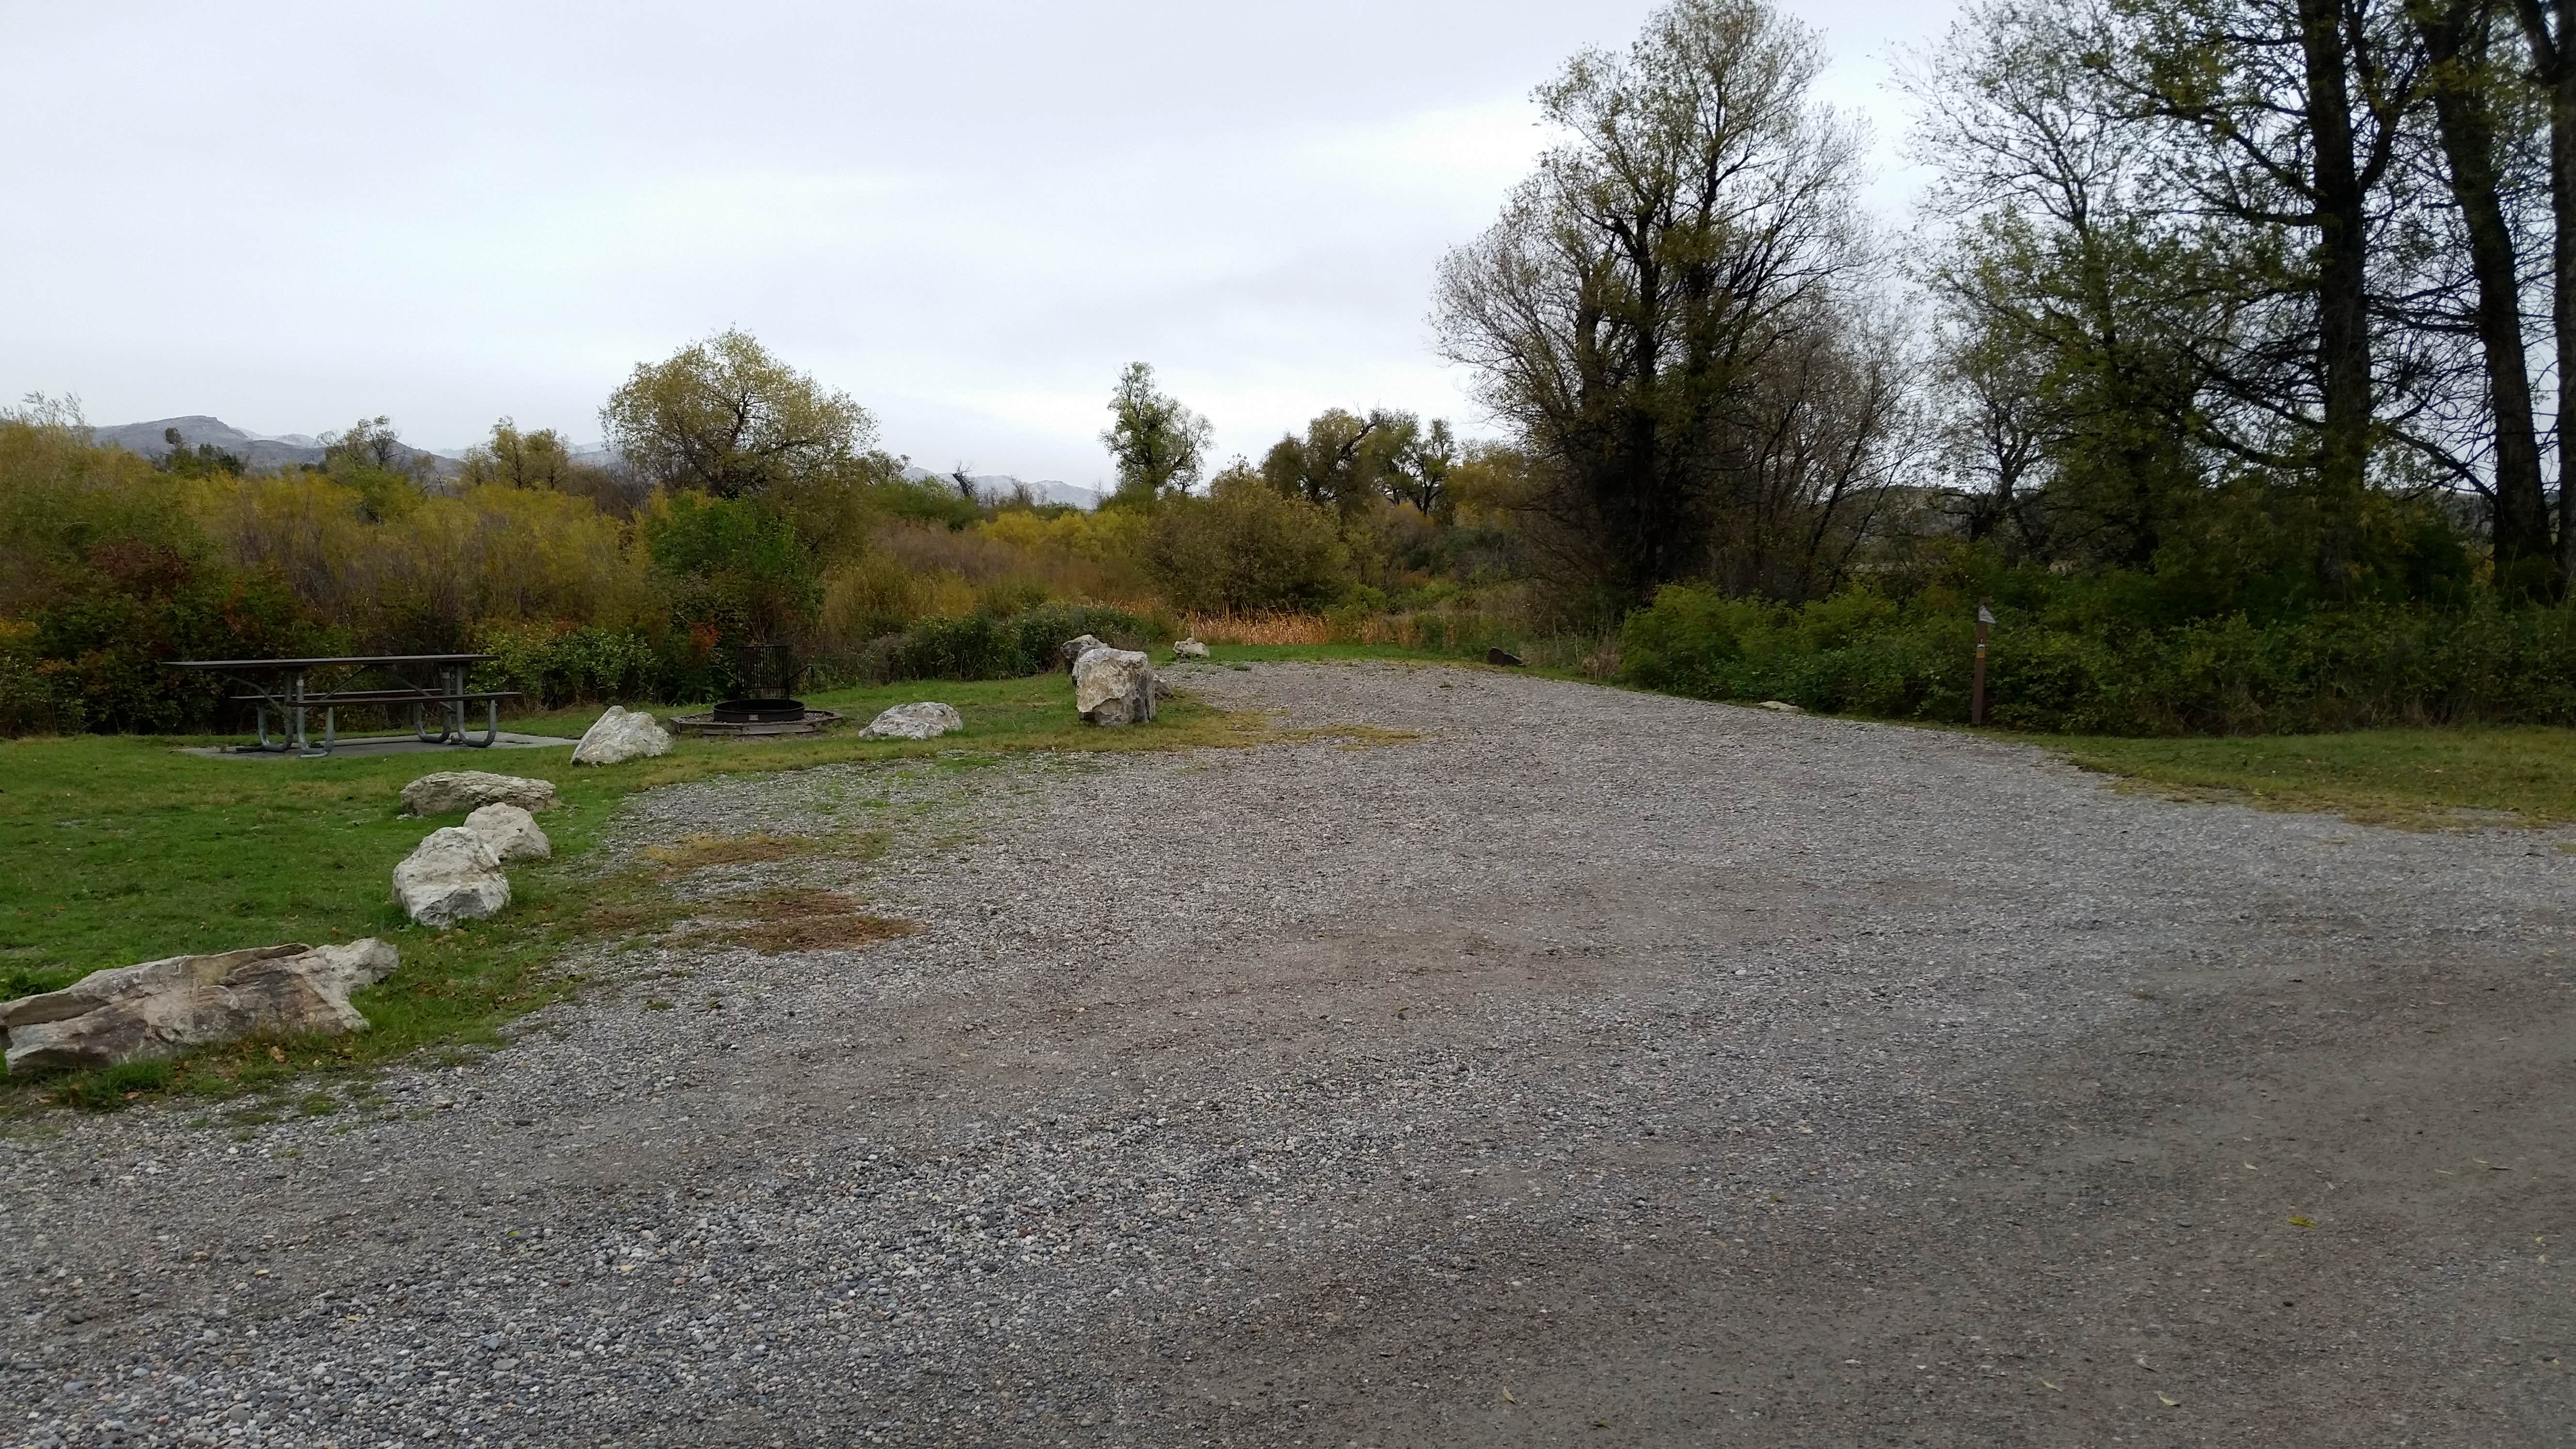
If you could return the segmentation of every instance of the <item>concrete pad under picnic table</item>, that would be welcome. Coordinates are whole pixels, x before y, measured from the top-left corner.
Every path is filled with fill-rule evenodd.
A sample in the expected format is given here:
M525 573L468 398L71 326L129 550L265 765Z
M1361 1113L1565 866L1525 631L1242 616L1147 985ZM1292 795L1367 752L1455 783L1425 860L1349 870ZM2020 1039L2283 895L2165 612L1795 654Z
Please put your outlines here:
M293 750L263 750L233 746L183 747L181 752L207 757L253 759L330 758L439 753L471 754L491 750L569 747L579 742L573 738L522 734L504 731L497 734L489 745L423 741L410 732L395 736L339 737L327 755L304 756Z

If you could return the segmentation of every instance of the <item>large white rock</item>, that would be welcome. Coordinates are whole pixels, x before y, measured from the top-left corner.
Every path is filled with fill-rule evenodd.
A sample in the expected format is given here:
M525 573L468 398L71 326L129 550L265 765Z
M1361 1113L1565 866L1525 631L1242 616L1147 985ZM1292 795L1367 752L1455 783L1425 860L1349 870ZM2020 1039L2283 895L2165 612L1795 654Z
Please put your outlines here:
M395 898L414 922L442 929L467 921L489 917L508 905L511 890L498 856L482 837L464 828L448 827L431 832L393 872Z
M421 777L406 785L400 794L405 815L428 816L471 810L487 804L509 804L531 812L551 808L558 803L555 786L547 781L476 771L443 771Z
M1173 652L1175 660L1184 659L1205 659L1210 657L1209 647L1205 643L1194 638L1185 638L1174 643Z
M928 739L963 729L962 718L954 708L942 702L923 701L895 706L880 713L858 736L863 739Z
M1122 726L1149 722L1156 716L1157 680L1148 654L1103 647L1086 651L1074 665L1075 700L1079 716L1087 723L1105 726Z
M571 756L574 764L609 765L636 758L669 753L672 739L650 714L613 705L585 732Z
M551 854L550 840L526 810L510 804L490 804L476 809L469 814L461 828L481 839L500 861L549 858Z
M215 954L176 957L93 973L63 990L18 999L0 1007L0 1027L7 1029L6 1067L12 1072L53 1068L93 1069L138 1059L167 1057L187 1048L257 1034L335 1034L365 1030L369 1023L348 1002L351 991L386 977L398 963L394 947L370 937L341 946L287 944Z

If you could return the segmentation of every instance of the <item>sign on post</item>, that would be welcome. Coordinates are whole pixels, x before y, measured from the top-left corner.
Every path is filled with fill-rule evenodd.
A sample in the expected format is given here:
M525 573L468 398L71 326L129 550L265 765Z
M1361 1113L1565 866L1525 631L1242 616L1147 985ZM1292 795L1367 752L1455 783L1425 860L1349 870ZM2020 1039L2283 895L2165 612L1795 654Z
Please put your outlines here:
M1990 609L1990 598L1981 598L1977 612L1971 710L1972 725L1981 726L1985 723L1985 708L1988 629L1995 621Z

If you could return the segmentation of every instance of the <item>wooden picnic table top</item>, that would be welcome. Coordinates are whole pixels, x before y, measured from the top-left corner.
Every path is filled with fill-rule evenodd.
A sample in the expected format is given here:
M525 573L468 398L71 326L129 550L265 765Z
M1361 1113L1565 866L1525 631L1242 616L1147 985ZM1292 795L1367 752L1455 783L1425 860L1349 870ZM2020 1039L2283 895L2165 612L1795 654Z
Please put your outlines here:
M417 664L452 664L478 662L496 657L487 653L435 654L228 660L190 660L164 661L165 667L181 669L244 671L306 669L334 666L371 666Z

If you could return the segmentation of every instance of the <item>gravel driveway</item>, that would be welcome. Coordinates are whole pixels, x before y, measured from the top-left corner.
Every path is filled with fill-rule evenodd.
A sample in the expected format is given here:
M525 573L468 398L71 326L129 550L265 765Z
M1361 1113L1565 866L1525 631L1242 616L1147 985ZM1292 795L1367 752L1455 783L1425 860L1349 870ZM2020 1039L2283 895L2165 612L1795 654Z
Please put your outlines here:
M528 1444L2566 1444L2575 1438L2576 998L2563 942L2572 856L2534 833L2429 836L2118 793L2033 751L1959 736L1760 712L1481 671L1368 664L1181 669L1181 686L1294 723L1412 731L1180 754L855 766L665 789L632 804L630 834L891 831L888 855L712 868L685 891L833 885L926 929L852 952L631 951L603 956L611 981L470 1066L392 1074L393 1111L277 1123L245 1143L159 1108L15 1132L0 1193L0 1443Z

